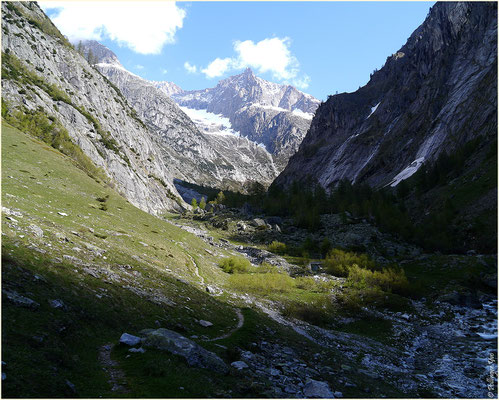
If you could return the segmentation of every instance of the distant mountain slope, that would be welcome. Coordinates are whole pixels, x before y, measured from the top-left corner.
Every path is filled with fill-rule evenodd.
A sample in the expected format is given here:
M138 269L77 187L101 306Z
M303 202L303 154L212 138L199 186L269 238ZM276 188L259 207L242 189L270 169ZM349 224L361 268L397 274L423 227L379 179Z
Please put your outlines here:
M111 177L119 192L137 207L152 213L158 213L178 207L176 199L180 198L174 186L170 166L164 162L155 137L136 115L123 96L70 45L35 2L2 2L2 101L2 113L20 119L27 120L38 113L51 121L58 121L68 132L72 140L99 166ZM100 56L109 57L109 53Z
M450 152L471 139L481 135L486 143L495 140L497 133L497 2L446 2L435 4L423 24L415 31L400 50L388 58L383 68L373 74L368 84L355 92L332 96L317 110L310 129L299 150L290 160L288 166L275 181L275 185L288 185L292 182L316 180L324 187L330 187L343 178L355 182L365 182L373 186L395 185L412 174L424 163L432 163L441 152Z
M172 82L164 81L151 81L152 84L157 88L167 95L171 96L174 94L182 93L184 91L179 86ZM104 61L100 60L102 61L100 62L106 62Z
M274 157L280 171L284 168L290 156L296 152L309 127L314 113L318 106L320 101L307 94L301 92L289 85L282 85L266 81L258 77L248 68L244 72L221 81L214 88L192 91L185 91L171 96L181 106L197 110L205 110L210 113L219 114L229 119L233 129L254 142L263 144Z
M263 148L245 138L238 137L216 125L212 129L202 132L165 92L166 88L175 89L167 82L150 82L126 70L111 51L95 41L86 41L82 43L84 54L91 50L94 55L102 54L104 62L97 63L96 68L117 86L140 117L160 141L159 151L161 152L163 160L169 167L173 176L192 183L236 189L242 189L247 183L257 181L267 186L278 174L271 155Z

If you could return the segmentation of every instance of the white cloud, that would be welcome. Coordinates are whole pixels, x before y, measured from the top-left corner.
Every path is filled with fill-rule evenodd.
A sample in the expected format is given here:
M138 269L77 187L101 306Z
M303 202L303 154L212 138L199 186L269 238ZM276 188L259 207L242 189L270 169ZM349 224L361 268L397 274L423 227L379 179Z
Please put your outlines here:
M167 69L163 69L165 68L161 69L161 73L163 74L167 74L168 73Z
M176 31L182 27L186 13L173 2L167 1L135 1L129 2L97 1L88 2L80 1L45 1L39 3L44 11L48 13L56 26L72 41L80 39L87 39L102 40L106 38L116 41L119 45L128 47L135 52L143 54L159 54L164 44L174 43Z
M192 73L193 74L197 72L197 67L195 65L191 65L187 60L184 64L184 67L188 73Z
M289 38L273 38L265 39L256 43L250 40L242 41L235 41L234 48L237 54L237 65L241 68L250 67L255 68L259 73L271 72L275 79L290 79L297 76L299 63L289 50L290 42Z
M299 63L295 56L290 52L291 40L288 38L267 38L255 43L251 40L241 41L235 41L233 47L236 54L231 58L217 58L210 63L206 68L201 70L208 78L218 77L231 70L239 70L248 67L255 69L259 73L271 73L274 79L286 83L290 83L299 88L304 89L308 87L310 79L307 75L299 76Z
M221 59L217 58L211 62L206 68L201 70L208 78L212 78L216 77L221 76L231 68L234 61L230 58Z
M291 84L299 89L305 89L309 87L310 79L311 78L307 75L302 76L304 77L299 78L295 78L291 80Z
M143 67L145 66L138 64L134 67L139 70L141 70L145 68Z

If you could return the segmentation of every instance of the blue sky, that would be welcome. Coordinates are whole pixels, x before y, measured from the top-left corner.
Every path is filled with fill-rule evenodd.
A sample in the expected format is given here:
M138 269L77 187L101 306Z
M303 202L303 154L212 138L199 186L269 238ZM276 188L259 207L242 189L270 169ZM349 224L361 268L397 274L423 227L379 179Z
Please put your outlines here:
M64 34L74 41L79 37L97 39L116 53L125 68L149 80L166 80L174 82L186 90L214 87L220 79L239 73L246 67L251 67L259 77L276 82L293 84L323 101L330 94L355 91L369 80L369 73L383 65L387 57L397 51L412 33L424 20L433 2L176 2L126 3L110 2L106 11L104 2L88 2L79 8L68 2L41 2L42 6Z

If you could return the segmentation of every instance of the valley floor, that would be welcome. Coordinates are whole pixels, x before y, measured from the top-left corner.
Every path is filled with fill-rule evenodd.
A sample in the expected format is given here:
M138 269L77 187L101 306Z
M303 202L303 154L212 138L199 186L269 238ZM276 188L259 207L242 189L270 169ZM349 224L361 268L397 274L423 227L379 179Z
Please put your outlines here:
M498 270L496 257L423 254L417 249L387 236L379 236L383 249L368 247L366 251L378 262L401 264L414 290L406 295L383 293L383 301L369 301L367 294L344 278L308 270L305 258L270 252L268 246L272 240L299 244L308 235L284 220L279 231L251 227L253 219L232 209L212 214L166 215L159 219L135 208L116 192L77 169L70 159L37 140L3 123L2 128L2 397L311 397L497 397L497 375L489 382L492 372L497 372L497 297L486 278ZM175 331L228 366L225 374L195 364L181 355L145 346L138 348L119 344L122 333L147 337L146 329ZM336 247L376 229L361 221L341 222L338 216L324 216L327 226L313 240L329 236ZM249 258L256 266L264 262L270 265L266 273L226 274L219 266L221 259L237 256Z

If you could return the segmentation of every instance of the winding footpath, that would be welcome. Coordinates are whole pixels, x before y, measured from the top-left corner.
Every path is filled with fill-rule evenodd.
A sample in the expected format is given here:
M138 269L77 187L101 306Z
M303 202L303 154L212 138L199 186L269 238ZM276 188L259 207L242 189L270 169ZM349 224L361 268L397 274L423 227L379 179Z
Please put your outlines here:
M108 373L109 377L108 383L109 383L111 387L111 391L118 393L129 393L129 389L127 387L126 377L124 371L120 368L118 363L111 358L111 352L114 346L113 344L109 343L100 347L99 352L99 360L104 370Z
M236 315L237 313L238 321L237 326L232 329L227 333L218 337L205 340L206 342L210 342L224 339L229 337L238 330L244 325L244 317L240 309L235 309Z
M205 283L204 279L199 273L199 267L197 263L193 257L186 251L185 250L185 254L189 257L191 261L194 266L194 271L195 275L199 278L202 285L206 284Z

